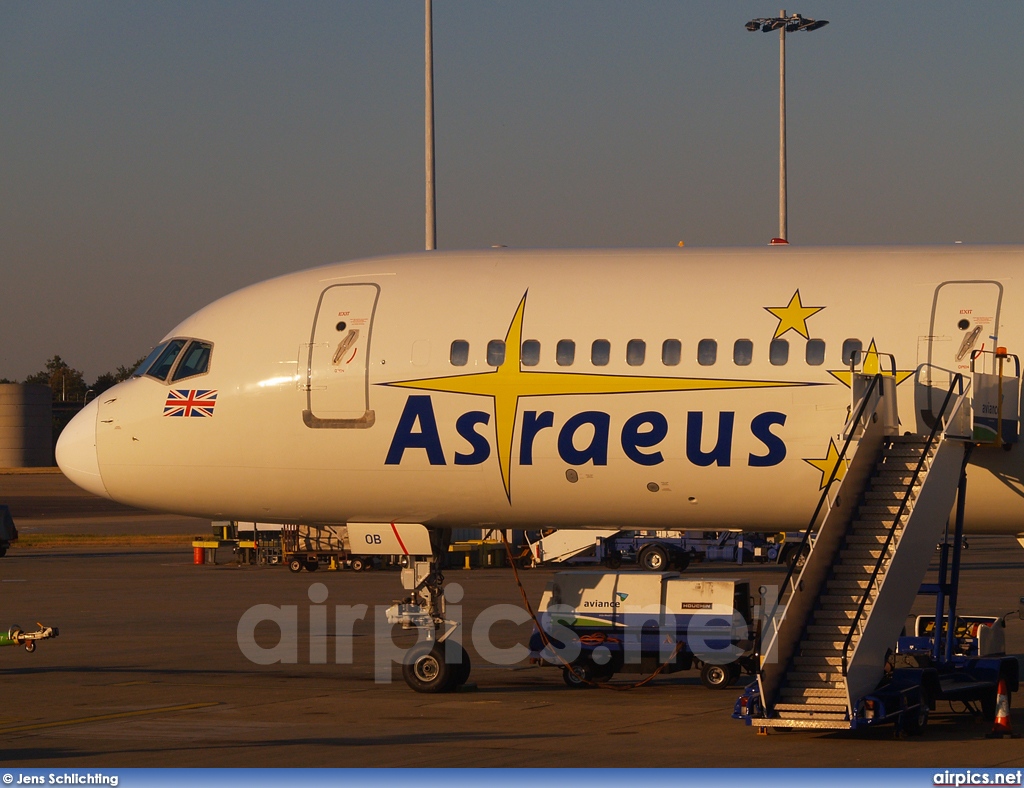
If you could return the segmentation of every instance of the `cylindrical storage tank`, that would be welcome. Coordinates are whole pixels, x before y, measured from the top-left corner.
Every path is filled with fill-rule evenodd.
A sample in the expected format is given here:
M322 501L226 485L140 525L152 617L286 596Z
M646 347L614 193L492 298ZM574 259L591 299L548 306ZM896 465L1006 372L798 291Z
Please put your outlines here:
M52 433L52 394L49 386L40 384L0 384L0 467L8 468L53 466Z

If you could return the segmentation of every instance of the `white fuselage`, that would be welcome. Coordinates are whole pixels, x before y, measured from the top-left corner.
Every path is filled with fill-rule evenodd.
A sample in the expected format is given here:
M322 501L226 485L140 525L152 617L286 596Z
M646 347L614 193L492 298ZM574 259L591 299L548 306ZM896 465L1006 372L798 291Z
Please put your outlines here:
M1011 354L1024 349L1024 249L1020 248L923 248L434 252L339 264L280 277L228 295L186 319L167 336L211 344L206 372L166 382L143 374L108 390L76 418L57 453L62 469L82 485L127 504L212 518L305 523L414 522L446 528L472 525L780 530L804 527L820 494L827 458L852 404L843 345L853 339L884 372L895 359L902 429L926 433L928 403L949 385L948 370L970 373L971 352L1005 346ZM978 448L969 471L967 530L1013 533L1024 530L1024 449ZM985 353L976 364L992 372L994 357Z

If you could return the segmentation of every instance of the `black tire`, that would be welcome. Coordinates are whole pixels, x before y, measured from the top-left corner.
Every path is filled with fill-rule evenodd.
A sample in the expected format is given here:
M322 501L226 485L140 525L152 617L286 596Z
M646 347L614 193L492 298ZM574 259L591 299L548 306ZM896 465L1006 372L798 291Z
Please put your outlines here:
M574 663L571 667L563 667L563 681L569 687L575 689L589 689L594 687L593 682L597 680L596 675L595 666L588 662Z
M288 563L288 567L291 572L296 573L301 572L305 566L304 562L303 562L296 558L291 558Z
M310 572L314 572L318 570L319 564L316 559L310 559L305 564L305 569Z
M796 546L790 547L785 554L785 561L787 566L791 569L802 569L806 561L807 556L810 551L809 546L805 545L801 549Z
M731 686L735 684L742 676L743 670L741 666L737 661L729 664L727 667L730 675L728 684Z
M930 710L930 699L927 691L922 688L920 695L920 702L917 708L911 711L904 712L902 717L903 729L908 735L920 735L924 730L927 724Z
M638 561L643 569L650 571L663 571L667 568L668 562L668 558L665 550L660 545L651 545L643 550L638 557Z
M622 564L622 559L621 555L617 550L606 555L604 562L607 567L614 570L620 568Z
M463 647L461 651L461 661L455 668L454 687L463 686L468 681L471 671L471 662L467 651Z
M719 690L728 688L733 680L733 673L728 665L720 665L708 663L703 663L701 670L700 680L706 688Z
M445 662L444 655L444 644L432 643L421 643L409 650L403 663L403 677L409 687L419 693L432 694L448 692L454 688L457 670L452 669L456 667Z
M677 570L681 572L685 571L689 565L691 560L691 555L687 552L679 551L673 556L674 560L673 562Z
M0 546L0 558L5 557L9 548L6 546Z
M366 569L366 562L364 558L356 556L352 558L350 562L350 566L351 570L357 572L362 571Z

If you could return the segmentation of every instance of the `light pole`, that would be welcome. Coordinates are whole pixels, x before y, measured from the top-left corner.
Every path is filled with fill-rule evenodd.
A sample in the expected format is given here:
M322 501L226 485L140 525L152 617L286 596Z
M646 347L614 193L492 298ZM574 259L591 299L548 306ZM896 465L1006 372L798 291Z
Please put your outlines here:
M433 83L432 24L432 0L425 0L425 181L426 189L425 220L425 247L427 251L436 249L435 179L434 154L434 116Z
M761 31L766 32L778 30L780 34L780 77L779 112L779 236L771 242L788 243L787 190L786 114L785 42L786 32L814 31L830 23L826 20L815 20L803 17L799 14L786 15L784 8L778 17L756 18L746 23L745 28L751 32Z

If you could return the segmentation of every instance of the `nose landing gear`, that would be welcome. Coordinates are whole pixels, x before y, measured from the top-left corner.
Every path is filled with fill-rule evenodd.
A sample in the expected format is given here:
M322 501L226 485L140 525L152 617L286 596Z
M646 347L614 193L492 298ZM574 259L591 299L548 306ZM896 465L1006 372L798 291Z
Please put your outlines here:
M439 693L455 691L468 680L471 668L469 654L453 635L460 624L445 617L444 577L438 568L441 554L440 546L431 538L432 556L410 556L410 565L402 569L403 588L412 593L403 600L392 605L387 611L388 624L400 624L405 630L416 629L420 634L420 641L407 652L403 661L403 678L412 690L423 693Z

